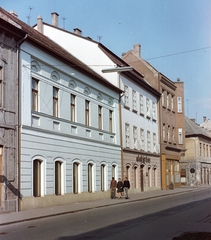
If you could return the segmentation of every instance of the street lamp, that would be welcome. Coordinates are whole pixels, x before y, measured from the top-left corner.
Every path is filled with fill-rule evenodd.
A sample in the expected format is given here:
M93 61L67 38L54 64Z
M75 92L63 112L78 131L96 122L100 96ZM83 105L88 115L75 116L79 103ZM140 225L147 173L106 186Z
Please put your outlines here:
M129 71L133 70L133 67L131 66L127 66L125 67L119 67L104 69L102 69L103 74L104 73L119 72Z

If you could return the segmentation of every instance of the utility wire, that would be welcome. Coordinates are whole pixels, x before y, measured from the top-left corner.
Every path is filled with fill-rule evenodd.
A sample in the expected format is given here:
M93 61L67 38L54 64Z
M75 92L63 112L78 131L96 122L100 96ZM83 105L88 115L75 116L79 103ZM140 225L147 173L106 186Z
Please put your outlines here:
M201 50L207 49L211 48L211 46L207 47L201 48L185 51L176 53L160 56L146 59L147 60L151 60L161 58L172 56L177 55L188 53Z

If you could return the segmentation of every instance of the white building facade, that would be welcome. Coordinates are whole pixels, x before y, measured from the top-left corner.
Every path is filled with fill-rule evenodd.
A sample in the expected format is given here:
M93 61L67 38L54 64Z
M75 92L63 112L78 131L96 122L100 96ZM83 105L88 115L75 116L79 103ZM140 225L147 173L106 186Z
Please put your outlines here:
M23 196L23 209L28 209L32 205L39 208L41 199L33 197L45 197L45 201L42 200L42 207L57 203L59 204L74 201L78 198L86 199L103 197L101 193L109 190L109 184L110 180L113 175L118 176L121 169L120 163L118 93L111 90L90 78L71 68L59 61L27 44L23 44L21 50L21 120L21 184L20 189ZM99 196L90 196L90 193L98 193ZM77 197L72 194L83 194L83 196ZM59 199L57 195L65 195L65 197Z
M135 71L129 72L120 72L102 73L102 70L105 69L114 67L127 66L127 64L104 46L103 45L88 38L82 37L80 29L75 29L75 33L69 32L58 27L58 14L54 13L52 15L52 22L57 24L51 25L42 22L39 17L36 29L53 40L86 64L99 74L107 79L111 83L120 88L124 93L121 98L121 139L122 153L121 157L122 167L122 178L128 176L131 183L131 191L138 192L156 189L160 189L160 164L159 131L158 102L160 95L157 91L148 84L142 75Z

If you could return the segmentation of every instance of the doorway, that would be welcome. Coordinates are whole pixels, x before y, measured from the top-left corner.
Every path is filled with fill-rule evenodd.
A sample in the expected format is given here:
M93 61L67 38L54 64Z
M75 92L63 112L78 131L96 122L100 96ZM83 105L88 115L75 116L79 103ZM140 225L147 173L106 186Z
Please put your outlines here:
M141 165L140 172L140 180L141 192L145 191L144 190L144 165Z

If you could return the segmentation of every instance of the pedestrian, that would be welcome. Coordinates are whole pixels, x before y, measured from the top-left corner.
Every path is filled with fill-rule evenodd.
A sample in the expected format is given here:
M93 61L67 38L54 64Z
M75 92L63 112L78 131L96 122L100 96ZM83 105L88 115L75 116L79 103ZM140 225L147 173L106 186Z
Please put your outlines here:
M124 191L123 183L121 179L122 178L118 178L117 187L118 198L120 199Z
M111 199L115 199L116 198L116 194L117 182L114 178L113 176L112 179L110 183L110 189L111 193L110 197Z
M130 188L130 183L127 177L125 177L124 184L123 184L126 196L125 198L128 199L129 198L128 195L128 191Z

